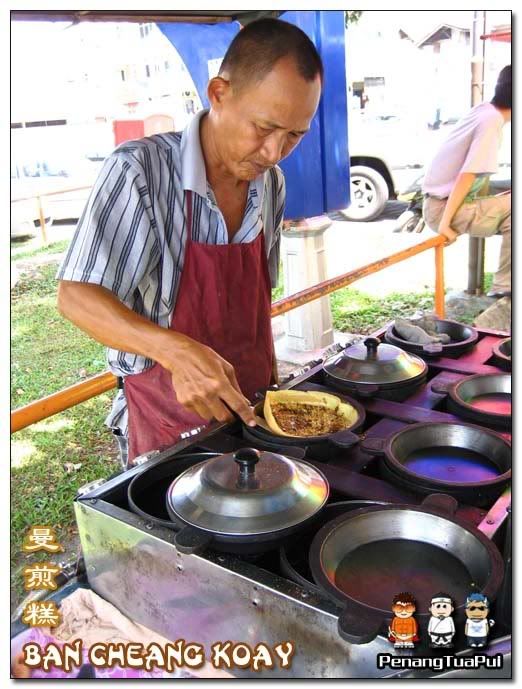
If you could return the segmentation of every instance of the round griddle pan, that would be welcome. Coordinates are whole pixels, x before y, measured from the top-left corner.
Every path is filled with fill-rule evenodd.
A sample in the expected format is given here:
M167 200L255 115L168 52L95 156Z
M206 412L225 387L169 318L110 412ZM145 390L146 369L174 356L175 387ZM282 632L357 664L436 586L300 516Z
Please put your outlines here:
M326 523L339 516L350 512L354 510L377 505L384 505L388 503L368 500L347 500L349 501L334 502L326 505L315 524L310 528L294 537L291 541L281 547L279 553L280 566L282 571L288 578L309 590L316 592L321 592L319 586L315 583L309 566L308 549L311 541L320 528Z
M259 425L252 427L243 425L243 437L247 440L253 441L259 446L285 454L288 447L296 447L313 449L313 458L321 461L327 458L332 449L348 449L359 442L359 438L356 434L364 424L366 416L365 410L361 403L350 397L316 384L307 383L299 386L298 391L317 391L336 395L341 401L349 404L357 410L357 417L351 425L338 432L316 436L310 436L292 437L280 436ZM255 413L262 418L264 399L255 404Z
M493 348L494 363L504 370L511 371L512 365L512 345L511 338L506 338L497 343Z
M338 619L338 631L342 638L354 644L368 643L385 630L392 616L390 609L394 596L403 591L411 592L417 601L416 620L424 625L430 615L428 611L431 598L437 591L446 591L455 601L455 622L463 620L466 596L472 591L482 592L492 601L500 587L503 576L503 560L495 545L477 529L454 517L458 503L448 495L427 496L422 505L392 505L369 507L342 515L325 524L317 533L311 545L309 565L315 581L324 593L344 608Z
M457 358L474 347L478 339L478 332L473 328L455 321L449 320L439 319L435 321L436 331L441 334L447 334L451 338L450 342L446 344L438 343L420 344L410 342L400 337L395 330L393 324L388 327L385 334L385 340L390 343L424 358L444 357L451 358Z
M511 444L496 431L466 423L431 422L407 425L387 438L371 438L363 440L361 444L362 450L382 457L380 468L383 478L411 491L426 495L437 492L448 494L460 501L475 506L488 506L511 480Z
M504 429L510 429L512 420L511 409L511 373L494 373L492 374L477 374L465 377L455 382L444 384L433 382L431 387L434 392L448 395L448 410L461 417L477 423Z

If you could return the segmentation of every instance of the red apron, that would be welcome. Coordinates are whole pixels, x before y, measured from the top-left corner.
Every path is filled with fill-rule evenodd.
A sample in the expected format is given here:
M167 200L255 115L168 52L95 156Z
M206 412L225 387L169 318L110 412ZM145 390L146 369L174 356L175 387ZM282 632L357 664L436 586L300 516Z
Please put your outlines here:
M170 328L210 347L233 366L242 392L249 400L255 392L270 385L272 371L271 288L262 230L253 242L219 245L196 243L192 238L192 191L187 191L188 233L186 242L184 265ZM156 362L150 369L140 373L126 376L124 380L124 389L128 407L129 463L137 456L154 449L164 449L174 444L182 432L207 423L203 418L178 403L172 384L171 374Z

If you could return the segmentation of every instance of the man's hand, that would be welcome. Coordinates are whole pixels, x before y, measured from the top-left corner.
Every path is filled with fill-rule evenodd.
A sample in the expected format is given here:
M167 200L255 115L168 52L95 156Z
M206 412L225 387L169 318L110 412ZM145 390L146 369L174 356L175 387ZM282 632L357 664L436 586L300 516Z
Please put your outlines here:
M450 244L454 242L459 237L459 233L453 230L449 225L443 224L442 225L442 221L438 228L437 232L446 238L446 244Z
M237 413L246 424L252 426L256 425L253 411L240 389L233 366L210 348L177 332L176 361L162 361L163 365L170 371L178 402L188 409L209 420L213 418L221 422L231 421L231 410Z
M446 238L446 244L450 244L454 242L459 235L451 227L451 223L456 214L463 203L475 180L477 175L473 173L464 172L459 174L448 197L438 228L437 232Z
M240 390L233 367L210 348L180 333L161 327L129 309L110 291L101 286L67 281L60 281L58 300L60 312L97 341L112 348L149 357L170 371L178 400L183 405L206 419L215 418L219 421L230 421L230 410L235 411L246 424L255 426L255 418L249 403Z

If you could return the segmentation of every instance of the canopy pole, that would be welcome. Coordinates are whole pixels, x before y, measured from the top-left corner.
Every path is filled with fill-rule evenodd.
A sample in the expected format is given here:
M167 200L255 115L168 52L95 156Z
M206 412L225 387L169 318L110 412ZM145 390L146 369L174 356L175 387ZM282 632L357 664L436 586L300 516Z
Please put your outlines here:
M471 106L473 107L483 102L484 89L485 42L479 38L486 33L486 11L474 11L473 16L472 43L471 76ZM469 237L468 280L467 293L474 295L482 294L484 281L485 240L481 238ZM479 27L482 22L482 28Z

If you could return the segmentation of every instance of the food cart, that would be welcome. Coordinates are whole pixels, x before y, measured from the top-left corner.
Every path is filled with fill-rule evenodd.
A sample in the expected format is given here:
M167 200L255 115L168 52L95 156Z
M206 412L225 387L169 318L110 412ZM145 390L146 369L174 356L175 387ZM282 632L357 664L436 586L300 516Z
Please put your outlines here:
M74 504L82 551L74 568L63 573L63 586L47 598L59 602L79 588L90 589L133 622L168 640L198 643L209 660L217 643L238 651L227 671L234 677L260 678L509 677L511 665L511 492L510 414L503 404L511 393L506 333L468 328L441 319L439 323L451 333L453 345L416 351L398 346L392 324L362 341L355 340L329 350L281 382L275 389L334 394L358 411L353 423L339 432L283 440L263 428L249 429L237 421L192 429L170 448L145 454L133 468L80 490ZM453 597L458 628L451 661L440 667L440 653L426 644L429 599L443 587ZM389 639L392 597L404 587L417 598L420 644L416 653L395 650ZM496 624L478 666L475 651L466 647L463 629L466 596L469 590L488 594ZM429 447L457 448L461 454L446 453L435 474L407 468L411 453ZM174 487L185 479L200 501L190 516L180 510ZM272 525L256 531L251 515L270 517ZM351 557L347 574L354 573L346 587L339 584L344 560ZM310 511L290 518L288 513L302 498ZM255 667L252 655L266 650L264 664ZM489 407L470 402L486 395L493 398ZM458 392L470 380L476 386L470 394ZM283 662L284 646L291 647L291 663ZM267 392L259 391L259 414ZM323 212L328 210L327 194L322 196ZM239 530L229 527L234 521L243 522Z

